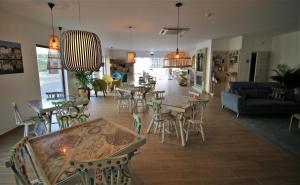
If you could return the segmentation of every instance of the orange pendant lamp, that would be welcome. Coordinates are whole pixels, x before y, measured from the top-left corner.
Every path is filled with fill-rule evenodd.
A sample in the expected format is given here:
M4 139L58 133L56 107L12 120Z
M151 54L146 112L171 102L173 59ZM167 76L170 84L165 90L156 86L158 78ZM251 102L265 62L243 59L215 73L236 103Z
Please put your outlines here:
M49 49L58 50L60 49L60 41L58 36L56 35L54 35L53 17L53 12L52 12L54 5L53 3L48 3L48 7L49 6L51 10L51 14L52 30L52 35L50 35L49 40Z
M176 3L175 5L178 9L177 30L177 47L176 51L168 53L165 58L166 58L164 63L164 67L170 67L174 68L179 67L191 67L192 65L191 57L190 57L188 53L181 51L180 52L178 48L179 36L179 9L182 5L182 3L178 2L180 3Z

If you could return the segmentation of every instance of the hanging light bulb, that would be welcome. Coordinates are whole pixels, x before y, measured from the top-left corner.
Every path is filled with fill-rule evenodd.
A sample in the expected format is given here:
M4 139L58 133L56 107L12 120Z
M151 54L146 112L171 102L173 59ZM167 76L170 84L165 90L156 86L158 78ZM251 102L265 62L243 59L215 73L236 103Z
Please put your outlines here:
M51 11L51 15L52 31L52 35L50 35L49 40L49 49L58 50L60 49L60 45L59 38L58 36L54 35L54 31L53 18L53 12L52 12L54 5L53 3L48 3L49 8L50 6Z

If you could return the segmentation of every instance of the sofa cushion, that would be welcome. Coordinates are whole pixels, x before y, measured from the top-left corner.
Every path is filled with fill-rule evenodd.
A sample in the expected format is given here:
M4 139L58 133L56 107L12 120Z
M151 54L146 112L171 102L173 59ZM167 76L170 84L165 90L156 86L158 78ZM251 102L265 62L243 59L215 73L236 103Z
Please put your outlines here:
M300 104L296 102L290 101L273 100L271 99L247 99L246 102L246 106L253 107L267 107L278 106L282 108L287 107L300 107Z

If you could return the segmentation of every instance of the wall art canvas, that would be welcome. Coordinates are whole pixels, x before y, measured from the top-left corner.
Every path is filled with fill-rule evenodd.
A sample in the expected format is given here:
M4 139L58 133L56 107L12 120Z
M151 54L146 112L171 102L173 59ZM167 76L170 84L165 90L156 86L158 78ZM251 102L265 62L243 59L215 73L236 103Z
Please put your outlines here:
M21 44L20 43L4 41L0 40L0 75L3 74L22 73L24 72L22 56L21 48Z

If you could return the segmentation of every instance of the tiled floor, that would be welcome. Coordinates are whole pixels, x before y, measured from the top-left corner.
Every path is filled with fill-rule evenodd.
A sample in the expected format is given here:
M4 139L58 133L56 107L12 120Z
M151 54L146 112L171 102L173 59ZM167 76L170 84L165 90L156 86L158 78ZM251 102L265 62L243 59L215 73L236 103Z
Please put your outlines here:
M135 174L139 184L150 185L234 185L300 185L300 161L255 133L239 124L234 114L227 110L222 110L218 98L212 98L208 104L204 126L206 137L205 143L202 142L200 135L191 135L190 139L186 147L181 147L180 142L175 135L166 135L165 143L161 144L160 136L151 134L147 136L147 143L140 149L140 153L132 162ZM118 113L116 103L112 97L92 97L89 109L92 118L99 117L105 117L133 129L131 115L127 112ZM0 137L0 184L14 184L12 173L4 167L3 156L9 149L22 135L22 131L18 128L16 131ZM176 81L160 80L158 88L167 90L167 96L178 96L186 94L187 88L183 88L177 85ZM145 134L150 118L150 113L140 113L143 122L142 133Z

